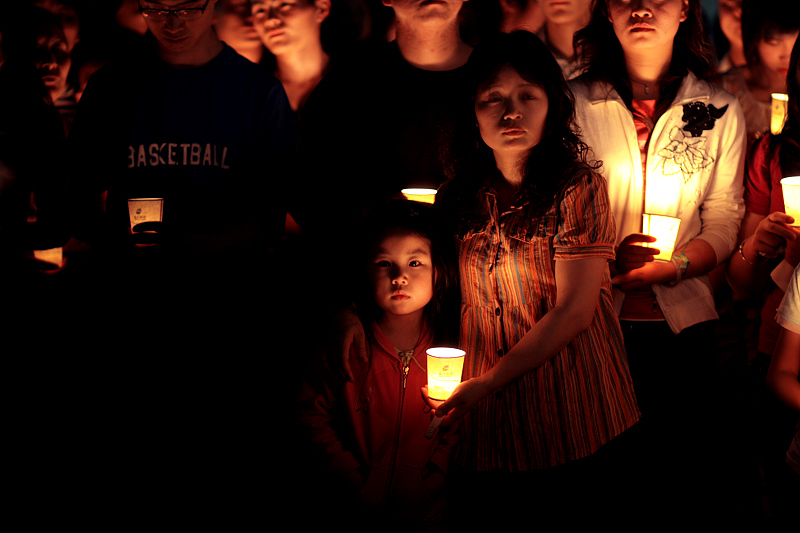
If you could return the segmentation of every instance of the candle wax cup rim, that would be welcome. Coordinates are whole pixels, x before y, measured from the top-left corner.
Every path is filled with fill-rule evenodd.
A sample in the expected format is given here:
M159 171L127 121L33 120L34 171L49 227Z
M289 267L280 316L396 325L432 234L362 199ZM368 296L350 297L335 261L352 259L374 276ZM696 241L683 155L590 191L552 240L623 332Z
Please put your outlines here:
M464 357L466 352L462 350L451 348L429 348L426 352L426 354L432 357L444 359L451 358L455 358Z

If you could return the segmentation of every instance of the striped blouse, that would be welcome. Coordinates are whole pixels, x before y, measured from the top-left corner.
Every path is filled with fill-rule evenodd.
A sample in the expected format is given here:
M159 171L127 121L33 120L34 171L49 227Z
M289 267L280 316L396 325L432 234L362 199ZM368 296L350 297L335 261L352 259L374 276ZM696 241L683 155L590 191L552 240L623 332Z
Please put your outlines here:
M455 461L468 469L520 471L549 467L587 456L638 421L639 416L619 325L612 303L610 277L607 270L592 325L542 366L518 378L480 402L462 421L462 445ZM488 203L491 221L459 237L459 264L462 290L461 343L467 354L463 379L479 376L489 370L556 302L555 262L597 257L614 258L615 229L603 178L589 171L567 190L562 201L553 205L545 215L520 225L524 210L518 206L498 215L495 194L490 187L481 189L481 200Z

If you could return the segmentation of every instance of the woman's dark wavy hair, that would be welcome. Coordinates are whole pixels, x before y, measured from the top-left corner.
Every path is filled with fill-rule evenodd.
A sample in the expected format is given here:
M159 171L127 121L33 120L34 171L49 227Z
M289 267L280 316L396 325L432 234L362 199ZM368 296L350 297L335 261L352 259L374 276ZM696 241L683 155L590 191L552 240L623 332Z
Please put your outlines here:
M609 18L608 0L595 0L590 23L575 34L575 46L580 48L584 58L586 69L586 75L590 81L605 81L614 87L628 107L632 110L632 92L623 51ZM716 60L713 46L708 39L701 8L700 0L688 0L688 8L687 18L681 23L674 39L672 59L667 76L662 81L660 88L660 98L656 105L656 116L662 114L672 103L684 77L690 72L700 79L709 81L713 78Z
M743 0L742 7L742 36L746 60L748 65L755 65L760 62L757 50L760 41L769 39L776 34L791 34L800 30L800 12L797 0Z
M476 122L474 108L477 91L482 84L493 79L504 66L509 65L526 80L542 88L548 96L548 110L542 140L530 150L523 168L522 199L526 201L530 217L519 217L525 220L543 214L577 177L581 170L597 169L601 163L587 161L589 149L580 139L575 121L574 99L560 68L549 49L532 33L522 30L509 33L498 33L486 38L473 51L467 64L469 82L462 98L462 124L456 128L454 145L448 161L448 179L442 187L441 202L437 199L437 207L444 209L460 235L481 225L489 216L477 193L487 182L487 178L499 175L492 151L482 140Z
M789 73L787 77L787 89L789 97L786 122L778 139L781 143L780 162L783 176L791 176L800 174L800 38L795 43L791 55Z
M425 307L425 315L433 329L435 343L446 346L457 346L460 303L460 290L454 238L452 229L429 204L406 200L390 200L374 206L363 216L358 233L357 268L351 270L355 277L351 281L351 287L357 288L354 300L357 312L371 341L371 324L381 319L383 311L375 302L369 272L370 263L376 247L385 239L392 236L417 235L430 243L434 275L433 297Z

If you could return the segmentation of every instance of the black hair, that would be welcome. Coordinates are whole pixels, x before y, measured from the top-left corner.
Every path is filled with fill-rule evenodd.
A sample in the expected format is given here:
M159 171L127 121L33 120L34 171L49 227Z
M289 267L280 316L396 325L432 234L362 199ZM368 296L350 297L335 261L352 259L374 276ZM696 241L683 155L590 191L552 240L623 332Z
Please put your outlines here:
M783 176L800 175L800 39L797 39L792 50L789 72L787 76L787 91L789 96L786 121L781 133L778 137L781 144L780 163Z
M743 0L742 7L742 37L746 61L750 65L759 64L759 60L757 51L759 42L763 40L768 40L772 37L779 34L791 34L800 30L800 12L798 8L797 0Z
M595 0L591 19L588 25L575 33L575 48L580 48L583 55L588 79L592 81L603 81L611 84L631 111L633 96L623 51L609 18L608 0ZM714 76L715 64L715 52L707 36L700 0L688 0L688 9L687 18L681 23L675 36L671 61L668 72L660 84L660 97L656 105L656 116L660 116L671 104L685 76L690 72L700 79L708 81Z
M588 161L588 147L581 141L575 121L574 98L560 67L549 50L538 37L528 31L519 30L509 33L498 33L486 39L474 49L467 64L469 83L462 104L465 108L462 115L470 119L456 129L456 137L448 170L449 180L443 187L446 199L439 205L448 212L455 223L457 233L462 234L486 221L488 216L476 194L488 177L498 173L492 151L482 140L476 124L474 108L475 97L480 85L491 79L506 65L511 66L523 78L539 87L548 95L548 109L542 140L531 149L524 163L521 196L531 217L543 214L584 170L597 169L601 163Z
M370 334L370 324L379 321L384 312L375 302L368 269L375 249L388 237L402 235L417 235L429 243L434 274L433 297L425 307L425 316L433 329L434 339L438 344L455 346L458 342L458 312L460 305L460 291L457 266L455 260L455 242L451 228L429 204L407 200L390 200L372 207L361 220L357 241L359 249L357 257L359 267L352 270L358 279L352 280L352 286L357 288L355 298L356 309L368 335Z

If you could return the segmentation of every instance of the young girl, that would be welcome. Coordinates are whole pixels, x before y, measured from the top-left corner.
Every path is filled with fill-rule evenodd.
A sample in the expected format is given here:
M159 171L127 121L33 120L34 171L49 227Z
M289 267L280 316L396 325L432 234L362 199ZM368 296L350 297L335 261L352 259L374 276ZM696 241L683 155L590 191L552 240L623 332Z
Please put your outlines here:
M373 524L376 516L386 517L396 524L433 526L444 525L445 507L443 490L453 432L438 432L430 439L425 436L432 417L419 391L427 381L427 349L433 346L454 346L457 340L450 316L458 289L449 246L452 240L427 205L400 200L378 208L364 220L364 232L359 240L365 246L358 259L355 303L368 340L368 360L353 362L354 381L346 382L331 373L325 373L317 383L306 383L301 403L300 423L306 429L315 453L334 488L330 493L344 500L343 504L354 502L370 512L350 514L348 521L358 516Z
M746 60L746 65L730 70L721 77L720 85L738 98L741 104L747 126L748 146L770 130L771 93L786 93L786 80L791 51L800 29L800 13L798 13L795 0L745 0L742 5L742 35Z

